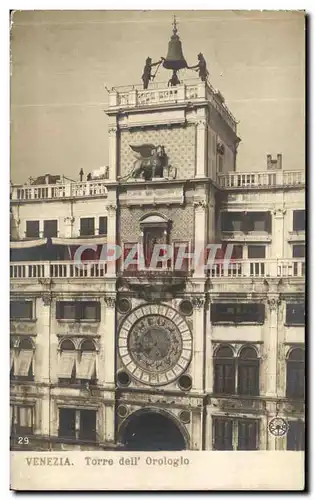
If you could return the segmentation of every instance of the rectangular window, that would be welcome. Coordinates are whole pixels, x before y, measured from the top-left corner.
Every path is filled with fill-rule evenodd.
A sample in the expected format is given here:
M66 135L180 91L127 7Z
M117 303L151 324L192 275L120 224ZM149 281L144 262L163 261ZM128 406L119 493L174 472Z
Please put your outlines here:
M265 259L265 253L266 247L263 245L249 245L248 248L248 258L251 259Z
M287 437L287 450L296 451L304 451L305 447L305 437L304 422L300 421L290 421L289 423L289 427Z
M293 231L305 231L305 210L294 210L293 213Z
M247 303L233 304L218 304L211 304L211 319L212 323L227 322L240 323L244 322L257 323L263 323L265 314L265 308L264 304Z
M271 232L271 216L270 212L221 212L221 230L230 232L237 231L247 232L256 231Z
M294 244L292 248L293 258L305 258L305 245L303 244L296 244L295 246Z
M221 230L223 231L232 232L237 231L241 231L242 229L243 212L222 212L221 215Z
M246 234L246 232L266 232L271 233L271 216L270 212L245 212L243 220L243 230Z
M58 433L59 437L70 437L75 438L76 436L75 428L76 416L76 409L60 408L59 411L59 426Z
M304 325L305 323L305 303L297 303L293 304L291 303L287 303L286 306L286 324L289 325Z
M80 221L80 235L83 236L94 236L95 234L95 220L92 216L91 218L81 218Z
M221 359L219 358L214 360L214 371L215 369L214 378L215 382L214 391L217 394L235 394L235 365L234 360L226 359Z
M26 237L29 238L39 238L39 221L26 221Z
M57 220L45 220L44 223L44 237L46 238L53 237L57 237L58 232L57 225Z
M244 420L238 420L238 445L237 450L258 450L258 437L259 433L258 422L255 420Z
M233 423L232 419L228 419L217 417L213 419L213 450L233 450L232 435L232 429Z
M31 320L33 317L33 305L32 301L10 301L10 319L13 320Z
M26 405L11 405L11 432L16 435L33 435L33 417L34 407Z
M56 304L56 319L64 319L76 321L100 321L100 303L95 301L70 302L64 301L57 301Z
M79 435L80 439L84 440L95 441L96 439L96 411L94 410L80 410L80 433Z
M99 217L99 235L107 235L107 217Z
M239 359L238 374L238 394L242 395L255 396L259 395L259 365L258 360L251 360Z

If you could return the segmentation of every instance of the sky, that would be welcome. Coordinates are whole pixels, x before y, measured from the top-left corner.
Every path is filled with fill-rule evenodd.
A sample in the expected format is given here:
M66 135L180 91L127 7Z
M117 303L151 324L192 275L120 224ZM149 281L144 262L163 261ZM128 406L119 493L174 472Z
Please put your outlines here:
M197 53L202 52L207 62L210 83L224 95L226 103L238 121L238 134L242 140L238 150L237 171L264 171L266 167L266 154L283 154L283 170L303 170L305 166L305 47L304 13L294 11L78 11L37 11L14 11L11 21L11 142L11 180L15 183L24 183L30 178L48 173L64 175L72 179L79 179L79 172L82 167L85 174L108 164L107 137L107 117L104 111L107 107L108 94L105 87L140 84L145 59L149 56L154 60L166 55L172 28L173 15L176 14L184 54L189 66L197 63ZM168 81L172 73L161 68L155 81ZM184 70L179 77L188 78L197 76L192 71Z

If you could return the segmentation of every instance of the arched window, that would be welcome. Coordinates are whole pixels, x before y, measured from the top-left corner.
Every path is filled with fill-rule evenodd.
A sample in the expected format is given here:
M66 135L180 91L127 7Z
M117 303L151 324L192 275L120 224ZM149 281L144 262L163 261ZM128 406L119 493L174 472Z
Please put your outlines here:
M286 397L294 399L304 399L305 371L305 354L303 349L297 348L290 352L289 357L288 355L286 366L287 370L286 377Z
M257 357L257 353L253 347L244 347L241 351L239 356L238 363L238 394L243 395L248 395L255 396L259 395L259 360Z
M214 389L215 393L222 394L235 394L235 360L232 349L228 346L222 346L215 352L214 367Z
M75 350L75 347L72 341L67 339L68 340L63 340L60 346L60 350L63 351L71 351Z
M94 343L90 340L85 340L81 345L81 352L89 352L97 350L95 348L95 347Z

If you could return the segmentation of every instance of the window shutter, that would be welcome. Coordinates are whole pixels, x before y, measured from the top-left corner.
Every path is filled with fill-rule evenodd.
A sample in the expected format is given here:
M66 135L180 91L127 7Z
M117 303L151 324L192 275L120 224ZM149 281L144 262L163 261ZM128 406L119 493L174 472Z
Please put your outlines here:
M214 450L233 450L232 443L232 424L233 424L232 420L220 418L216 418L214 421Z

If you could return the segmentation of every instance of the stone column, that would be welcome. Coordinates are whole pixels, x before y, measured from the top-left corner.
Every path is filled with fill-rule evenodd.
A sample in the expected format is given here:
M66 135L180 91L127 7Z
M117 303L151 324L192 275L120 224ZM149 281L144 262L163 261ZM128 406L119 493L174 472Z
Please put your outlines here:
M117 127L115 126L111 126L108 130L108 140L109 162L109 180L112 181L116 181L117 177Z
M194 269L194 277L205 277L205 271L204 267L205 263L206 229L207 214L206 216L207 203L206 200L198 200L194 202L195 212L195 224L194 245L195 249L194 256L197 256L198 260L193 259L192 265ZM197 255L198 251L200 253Z
M212 334L211 311L211 302L208 296L205 307L205 389L206 393L213 393L213 359L212 338Z
M197 145L197 150L196 173L196 178L205 177L207 174L207 159L206 154L207 146L206 148L207 142L207 124L206 120L201 120L197 122L197 139L196 141Z
M47 290L43 288L41 299L37 299L37 331L38 335L36 340L35 363L35 370L34 377L36 383L44 384L43 389L44 393L36 405L36 410L40 414L40 419L36 418L36 422L39 426L38 433L42 435L49 435L50 427L50 396L49 385L51 381L52 372L51 367L51 326L51 306L52 300L51 293ZM42 279L44 287L49 285L50 280Z
M112 245L116 245L117 241L117 237L116 233L117 225L116 218L117 210L117 206L112 204L107 207L108 220L107 233L107 240L108 244ZM107 276L111 277L116 275L117 260L109 260L107 264Z
M272 223L272 242L271 249L272 255L269 257L272 258L280 259L284 258L284 240L285 236L284 227L284 216L287 210L279 208L272 211L273 218Z
M114 387L115 381L115 358L116 354L115 349L115 332L116 328L115 307L116 298L115 294L111 293L111 294L106 295L104 299L106 305L105 310L104 335L103 333L102 343L104 351L104 365L105 363L104 372L104 381L106 386L110 385Z
M199 391L203 391L204 369L204 311L205 299L201 296L195 296L192 300L194 310L193 315L193 357L192 370L193 386L194 390Z
M267 321L264 330L264 363L263 372L265 376L264 384L265 388L265 396L274 398L277 394L277 378L278 356L278 310L280 303L279 294L275 294L273 295L268 295L267 304Z

